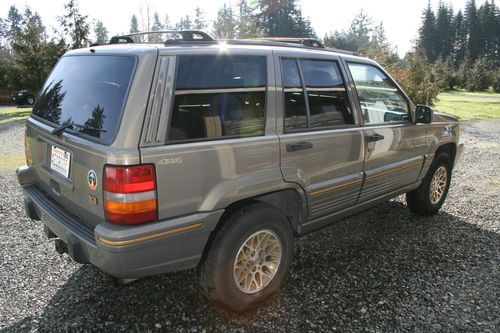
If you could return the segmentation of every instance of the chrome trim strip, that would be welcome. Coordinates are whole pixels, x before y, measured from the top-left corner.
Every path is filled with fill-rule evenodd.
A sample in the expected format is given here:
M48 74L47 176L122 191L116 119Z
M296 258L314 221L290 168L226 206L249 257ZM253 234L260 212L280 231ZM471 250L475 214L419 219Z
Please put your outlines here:
M395 172L415 166L424 164L422 160L419 161L406 165L392 169L382 172L372 175L367 177L367 181L369 181L376 178Z
M119 246L126 246L141 243L148 241L170 236L185 232L201 229L205 223L198 223L196 224L186 226L157 233L150 235L128 240L120 241L114 241L106 239L101 236L97 237L100 242L105 245L114 247Z
M310 192L310 195L313 196L327 192L344 187L351 185L357 184L362 182L362 179L354 179L356 180L349 181L332 186L328 187L324 189L319 190L312 192Z

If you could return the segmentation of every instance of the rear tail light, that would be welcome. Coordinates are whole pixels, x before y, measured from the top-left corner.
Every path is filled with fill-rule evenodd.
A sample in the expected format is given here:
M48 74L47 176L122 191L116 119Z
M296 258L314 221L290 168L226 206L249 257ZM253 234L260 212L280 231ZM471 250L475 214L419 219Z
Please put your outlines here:
M154 165L119 166L107 165L104 170L104 180L103 184L104 196L104 205L105 219L111 223L131 225L144 223L156 220L157 216L156 181Z
M25 153L26 165L30 166L32 165L32 161L31 156L27 142L27 138L28 130L27 125L25 129L24 139Z

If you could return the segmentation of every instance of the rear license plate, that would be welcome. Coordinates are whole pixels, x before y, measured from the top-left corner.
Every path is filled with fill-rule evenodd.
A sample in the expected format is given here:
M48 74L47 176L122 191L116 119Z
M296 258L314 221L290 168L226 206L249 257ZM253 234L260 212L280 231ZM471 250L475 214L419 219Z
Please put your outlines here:
M70 160L71 156L70 153L64 150L54 146L52 146L50 168L55 171L59 173L65 177L68 178L70 169Z

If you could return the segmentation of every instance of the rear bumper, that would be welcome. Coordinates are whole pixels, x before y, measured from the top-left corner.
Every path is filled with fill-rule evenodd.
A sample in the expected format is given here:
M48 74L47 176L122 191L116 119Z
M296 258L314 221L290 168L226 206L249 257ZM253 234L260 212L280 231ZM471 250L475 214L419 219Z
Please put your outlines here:
M57 237L66 244L68 254L77 262L90 263L107 273L118 278L136 278L195 267L201 258L204 249L210 235L222 215L223 211L205 212L137 226L126 226L114 225L107 222L102 223L92 230L59 206L34 185L30 183L29 168L23 167L17 170L18 179L23 189L25 206L28 217L35 220L41 220L45 226L45 231L49 237Z

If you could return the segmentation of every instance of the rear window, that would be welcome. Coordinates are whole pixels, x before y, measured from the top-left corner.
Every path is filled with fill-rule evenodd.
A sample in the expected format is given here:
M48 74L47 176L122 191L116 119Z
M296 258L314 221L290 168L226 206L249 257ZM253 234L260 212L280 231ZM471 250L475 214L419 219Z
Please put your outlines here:
M68 131L88 136L102 143L108 144L112 142L118 127L135 65L135 58L126 56L104 56L90 55L88 56L72 56L64 57L60 60L47 80L33 109L34 115L55 125L71 123Z
M260 136L264 134L265 106L265 98L267 81L266 56L220 55L188 55L179 57L174 105L172 115L168 140L174 142L215 139L219 138Z

